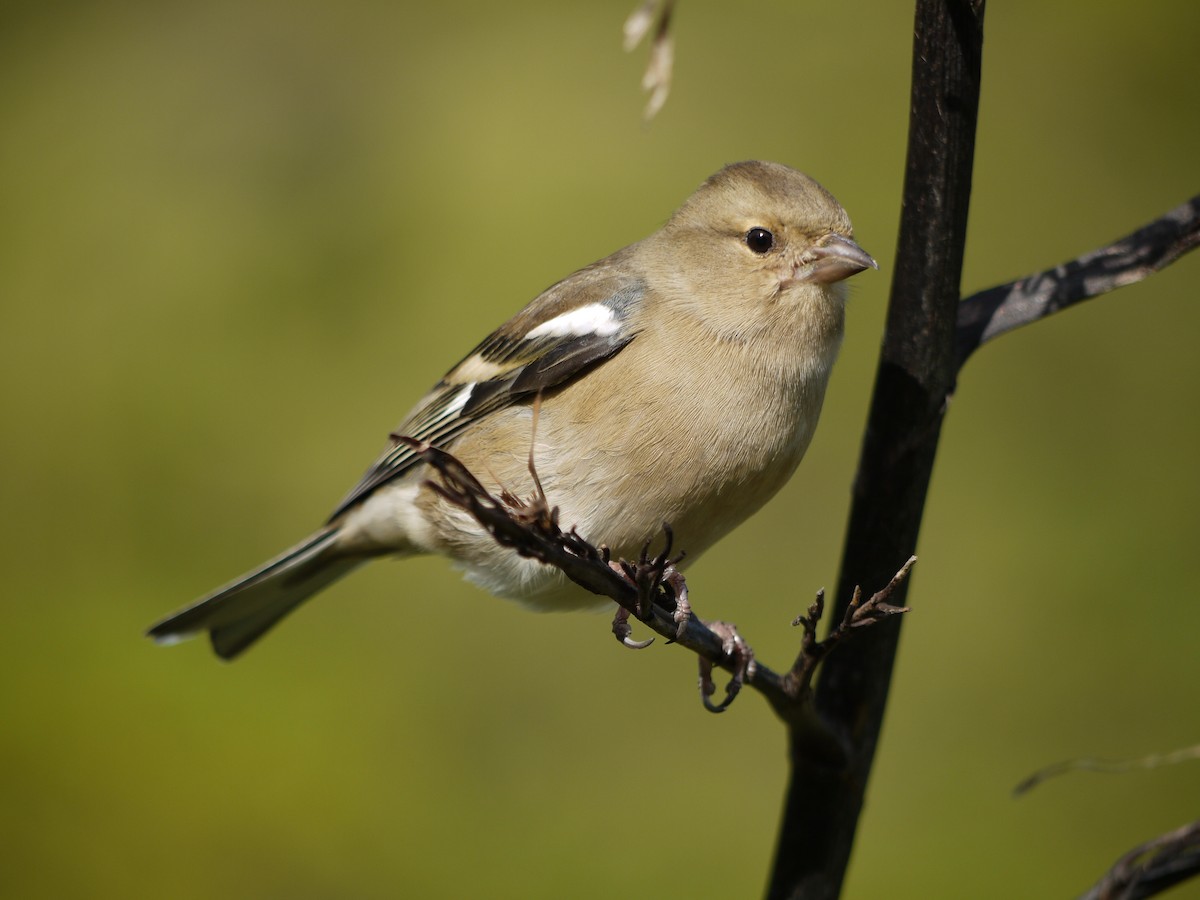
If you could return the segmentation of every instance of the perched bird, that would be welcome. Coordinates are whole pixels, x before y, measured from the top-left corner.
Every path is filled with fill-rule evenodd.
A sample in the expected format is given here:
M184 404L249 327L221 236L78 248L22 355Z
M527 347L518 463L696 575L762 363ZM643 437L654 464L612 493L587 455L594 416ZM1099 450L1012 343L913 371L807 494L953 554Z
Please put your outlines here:
M630 559L669 522L688 564L764 504L792 475L810 443L844 329L844 279L877 264L853 239L850 219L834 197L812 179L781 164L753 161L729 165L705 181L658 232L568 276L542 293L459 362L415 407L394 432L449 450L488 487L525 497L533 493L530 453L547 502L559 508L560 523ZM305 599L376 556L439 553L465 570L468 579L494 593L544 609L575 608L605 601L568 581L559 570L502 548L469 514L449 504L425 484L430 471L405 442L394 440L318 531L278 557L153 626L147 633L164 644L207 630L217 655L233 659Z

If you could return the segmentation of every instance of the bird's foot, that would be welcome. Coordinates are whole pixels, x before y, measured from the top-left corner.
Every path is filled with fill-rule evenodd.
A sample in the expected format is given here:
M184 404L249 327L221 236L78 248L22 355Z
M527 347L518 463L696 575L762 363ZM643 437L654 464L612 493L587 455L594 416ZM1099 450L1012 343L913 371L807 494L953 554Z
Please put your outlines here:
M724 699L718 704L714 704L711 699L717 689L712 677L713 663L704 657L699 659L699 686L703 704L710 712L719 713L724 711L734 700L747 680L753 678L756 666L753 650L738 633L734 624L717 621L704 624L722 640L725 657L731 661L733 673L726 687Z
M669 524L663 522L663 531L666 539L664 548L657 556L650 557L650 540L645 543L636 563L611 559L607 547L601 547L602 557L613 571L626 580L638 592L633 610L620 607L614 618L613 633L622 644L633 649L642 649L652 643L652 638L642 641L632 641L629 620L631 615L643 621L648 619L655 604L668 609L664 600L673 601L672 619L676 626L676 637L681 636L691 615L686 582L677 565L683 558L683 554L672 557L673 532Z

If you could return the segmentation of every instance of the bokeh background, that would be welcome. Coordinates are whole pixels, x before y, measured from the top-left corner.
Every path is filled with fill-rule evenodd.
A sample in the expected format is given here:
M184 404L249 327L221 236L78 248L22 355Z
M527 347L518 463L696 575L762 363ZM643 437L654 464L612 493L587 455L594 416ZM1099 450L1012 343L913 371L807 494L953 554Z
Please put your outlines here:
M657 120L643 124L638 86L647 52L622 53L619 29L634 0L599 3L128 3L7 4L0 16L0 399L4 585L0 694L0 894L6 897L259 898L758 896L765 882L785 775L783 734L755 695L718 718L701 711L691 656L670 646L626 653L610 639L607 615L536 615L477 592L439 560L376 564L321 596L235 665L219 664L202 641L162 650L140 637L147 624L304 536L358 477L410 403L477 340L556 278L656 228L702 179L726 161L760 156L810 171L841 199L883 271L855 278L845 348L809 458L781 497L691 570L698 611L737 622L765 662L783 667L797 646L788 622L835 573L893 263L908 105L911 4L679 3L674 94ZM944 430L886 728L848 883L848 898L1074 896L1129 846L1200 815L1200 764L1122 776L1072 775L1014 801L1011 787L1032 770L1069 756L1134 756L1200 742L1198 417L1200 256L987 347L967 366ZM1200 184L1199 6L1191 0L1151 3L1014 0L988 10L978 154L964 287L968 292L1058 263L1121 235L1192 196Z

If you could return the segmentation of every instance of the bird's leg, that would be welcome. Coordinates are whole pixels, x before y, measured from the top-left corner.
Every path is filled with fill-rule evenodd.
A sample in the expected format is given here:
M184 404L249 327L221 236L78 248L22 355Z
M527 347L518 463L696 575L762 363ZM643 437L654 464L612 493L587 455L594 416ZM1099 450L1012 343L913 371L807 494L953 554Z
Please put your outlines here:
M537 470L535 458L536 438L542 395L540 391L534 397L532 408L531 438L527 464L533 487L533 493L527 498L520 497L513 491L501 486L500 499L506 505L516 521L536 528L545 533L552 533L558 530L558 509L550 504Z

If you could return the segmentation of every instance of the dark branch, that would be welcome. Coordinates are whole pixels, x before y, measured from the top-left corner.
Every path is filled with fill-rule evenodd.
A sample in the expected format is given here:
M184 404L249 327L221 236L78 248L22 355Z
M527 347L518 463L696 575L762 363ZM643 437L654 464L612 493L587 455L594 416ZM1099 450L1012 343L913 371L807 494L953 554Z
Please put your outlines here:
M726 642L692 614L681 624L674 621L675 595L664 583L665 561L660 557L633 562L611 560L605 547L594 547L573 530L563 531L557 522L557 510L549 506L542 495L526 502L510 495L495 497L452 455L438 448L402 437L441 478L427 483L441 496L470 513L501 544L524 556L558 567L571 580L592 593L609 597L659 635L683 646L713 664L737 674L737 663L726 651ZM782 676L758 664L746 682L761 692L774 705L788 702ZM652 580L653 570L657 568L657 578Z
M979 96L984 12L984 0L917 0L913 45L911 108L902 215L883 347L856 477L836 599L845 604L855 583L882 584L914 553L946 404L957 375L954 345ZM837 898L844 877L882 723L899 635L899 619L872 628L828 657L817 681L814 702L823 727L831 729L846 750L843 762L819 751L799 727L789 734L792 769L768 897L811 900ZM907 583L898 588L892 603L903 604Z
M1045 271L977 293L963 300L957 310L956 353L959 369L979 346L1013 329L1033 322L1080 302L1140 281L1165 267L1200 244L1200 199L1200 194L1129 235L1107 246Z
M840 625L823 642L815 643L815 626L820 610L811 610L799 659L785 677L758 663L734 627L722 622L704 623L692 614L686 599L686 588L671 556L671 530L665 523L666 549L652 558L647 545L637 563L612 559L606 546L595 547L573 530L565 531L559 526L557 509L550 506L531 467L538 493L527 501L506 492L494 497L457 458L446 451L399 435L439 476L426 483L443 498L471 514L501 544L519 554L559 568L572 581L591 592L611 598L627 612L614 623L614 633L631 647L626 620L632 615L656 633L700 656L701 692L706 708L718 713L726 708L745 684L759 691L785 721L811 720L812 698L809 683L813 669L852 631L906 611L887 602L916 560L911 558L881 591L862 604L858 590ZM732 675L723 703L711 703L713 688L710 676L713 665L726 669ZM804 725L810 736L819 731L812 720ZM826 753L831 738L825 736Z
M1157 895L1200 873L1200 820L1138 846L1121 857L1097 884L1082 896L1079 900L1139 900Z

